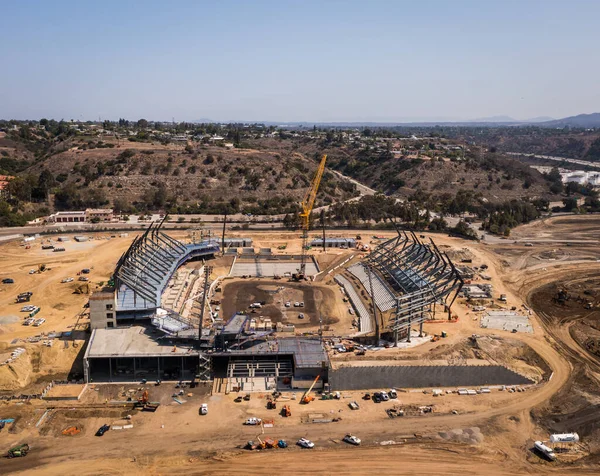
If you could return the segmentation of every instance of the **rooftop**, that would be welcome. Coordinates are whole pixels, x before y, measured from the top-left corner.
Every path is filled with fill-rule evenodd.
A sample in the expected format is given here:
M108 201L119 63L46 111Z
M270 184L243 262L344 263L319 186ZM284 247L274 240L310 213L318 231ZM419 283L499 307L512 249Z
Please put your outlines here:
M100 329L93 330L90 339L85 358L127 357L145 357L185 355L198 355L197 351L189 347L183 347L171 343L165 339L158 339L152 334L152 330L142 326L133 326L128 328Z

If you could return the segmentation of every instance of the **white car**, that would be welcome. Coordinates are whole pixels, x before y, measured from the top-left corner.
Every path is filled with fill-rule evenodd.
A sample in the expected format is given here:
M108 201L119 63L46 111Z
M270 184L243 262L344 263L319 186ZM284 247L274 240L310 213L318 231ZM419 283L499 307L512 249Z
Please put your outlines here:
M294 305L294 307L300 307L300 303L299 302L295 302Z
M311 449L315 447L315 444L311 441L305 438L302 438L298 440L297 445L302 446L300 447Z
M30 269L29 272L29 274L34 274L38 271L35 269Z
M39 318L34 321L33 326L38 327L42 325L45 321L45 319L43 318Z
M389 401L390 398L387 392L381 391L383 392L380 392L381 399L384 401Z
M244 424L247 425L257 425L261 424L262 420L260 418L252 417L246 420Z
M287 308L291 307L291 303L290 302L286 302L285 305L286 309Z
M355 436L351 435L352 434L347 434L343 439L344 442L357 446L361 444L361 440Z
M33 318L30 318L26 319L23 323L23 325L28 326L32 324L35 320Z
M30 312L35 310L36 308L37 307L32 305L28 305L21 308L21 312Z
M207 415L208 411L208 405L206 403L202 403L200 407L200 414L203 415Z
M300 307L304 307L304 302L300 302L299 305Z
M68 278L64 278L61 282L62 283L68 283L73 282L74 279L71 277L66 277Z

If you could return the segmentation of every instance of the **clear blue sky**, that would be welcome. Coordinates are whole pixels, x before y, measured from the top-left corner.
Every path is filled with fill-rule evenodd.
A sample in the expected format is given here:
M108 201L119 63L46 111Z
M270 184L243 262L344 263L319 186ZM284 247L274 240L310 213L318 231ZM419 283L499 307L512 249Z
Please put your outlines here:
M376 121L463 119L501 115L522 119L537 116L558 117L600 111L600 1L507 0L449 1L205 1L33 1L21 0L2 3L0 10L0 118L111 119L187 120Z

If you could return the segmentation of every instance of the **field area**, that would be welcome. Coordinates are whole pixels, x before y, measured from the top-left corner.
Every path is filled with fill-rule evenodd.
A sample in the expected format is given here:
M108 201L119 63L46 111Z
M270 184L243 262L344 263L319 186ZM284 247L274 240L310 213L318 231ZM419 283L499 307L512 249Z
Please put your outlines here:
M446 366L501 366L532 381L517 390L495 386L490 392L469 396L458 395L456 386L444 387L441 396L434 396L431 388L398 387L398 398L382 403L363 400L365 391L344 391L339 400L316 400L305 406L297 401L302 393L284 392L275 410L267 409L267 392L254 392L249 401L235 402L238 393L217 392L211 384L181 388L174 383L88 384L79 401L39 400L0 402L0 419L15 419L0 434L0 448L27 441L33 449L27 457L1 463L7 473L82 474L164 474L176 470L192 474L223 474L243 470L244 474L264 474L265 468L277 472L419 474L432 471L431 461L443 461L445 474L561 474L567 468L571 474L595 474L600 456L600 415L598 411L600 326L598 217L557 217L517 228L513 234L520 240L486 244L431 234L440 249L476 268L486 264L485 280L477 272L474 283L492 282L493 296L476 303L497 310L514 308L530 317L533 334L481 328L482 313L461 296L451 310L459 319L428 322L424 327L426 338L411 346L369 348L364 356L328 348L333 367ZM43 251L39 240L27 249L14 242L0 245L1 275L16 280L0 287L0 361L20 347L26 350L11 363L0 367L0 389L5 396L40 392L51 380L80 379L82 351L87 340L86 318L78 319L88 295L75 293L80 269L90 268L90 289L101 288L133 238L96 234L88 243L64 242L65 253ZM216 295L225 318L241 311L296 325L296 333L317 332L320 318L335 339L354 333L344 297L328 272L358 253L354 250L313 250L322 272L314 282L291 283L287 280L227 278ZM532 450L533 442L556 432L579 432L581 445L548 463ZM299 251L299 239L293 233L251 232L255 248L285 246L290 254ZM18 292L32 291L31 304L39 306L46 321L41 327L22 326L21 304L13 303ZM241 448L258 437L288 440L290 448L251 453ZM147 389L150 401L160 403L156 412L143 412L133 405ZM231 259L214 259L215 275L227 276ZM264 428L242 425L250 416L273 422L273 426ZM354 448L340 440L349 432L362 438L362 447ZM316 442L315 450L303 450L292 444L302 436ZM102 424L134 427L109 431L102 438L93 435ZM66 333L49 347L43 344L50 331ZM292 416L285 418L279 413L283 404L290 404ZM72 425L81 431L71 437L61 433ZM208 415L198 415L201 402L209 405ZM53 390L56 398L76 393L72 391ZM387 410L401 410L406 416L392 418ZM266 303L253 313L249 306L257 301ZM347 405L354 400L361 406L355 412ZM47 270L28 274L43 263ZM354 236L357 232L343 231L339 236ZM444 331L447 338L430 339ZM66 277L74 277L74 282L60 283ZM186 232L173 236L186 240Z

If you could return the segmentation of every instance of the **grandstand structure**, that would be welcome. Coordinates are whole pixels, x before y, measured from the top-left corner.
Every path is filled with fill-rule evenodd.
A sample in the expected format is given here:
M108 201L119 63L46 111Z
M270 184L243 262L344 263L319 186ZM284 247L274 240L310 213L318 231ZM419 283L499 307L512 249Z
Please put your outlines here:
M347 269L359 280L381 313L385 316L382 320L383 329L379 329L379 320L375 318L376 336L380 333L393 333L396 343L400 335L405 335L410 342L411 329L415 326L419 326L421 335L424 321L434 316L437 305L441 305L448 313L463 284L463 280L448 256L440 251L432 240L427 243L420 240L413 232L398 231L398 236L384 242L378 246L363 261Z
M122 255L117 264L114 274L114 281L116 293L116 307L117 315L123 317L128 314L139 316L151 316L161 305L161 298L164 290L172 276L179 267L186 262L193 259L213 257L220 249L217 240L207 240L195 243L185 244L169 236L160 230L164 220L159 223L151 224L146 231L135 239L129 249Z

